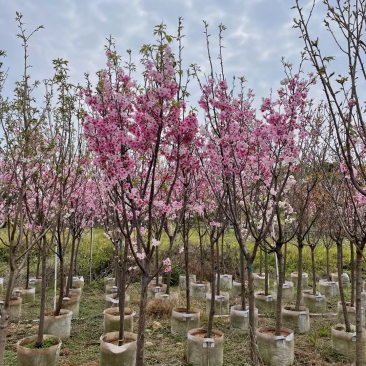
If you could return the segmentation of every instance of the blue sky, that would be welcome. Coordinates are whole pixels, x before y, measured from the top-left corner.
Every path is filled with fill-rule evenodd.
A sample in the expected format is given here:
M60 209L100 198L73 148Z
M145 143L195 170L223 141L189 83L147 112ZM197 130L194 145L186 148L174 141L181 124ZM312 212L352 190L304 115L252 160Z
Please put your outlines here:
M128 0L0 0L0 48L8 52L4 65L10 69L4 94L11 95L14 81L20 79L22 70L22 51L21 42L15 36L18 31L15 19L15 11L22 12L28 32L40 25L46 27L31 38L29 49L32 78L41 80L52 76L52 59L61 58L68 60L72 81L82 83L84 72L94 73L105 65L105 58L103 46L106 42L105 38L111 35L115 38L118 50L122 56L126 55L125 50L131 49L136 63L140 60L138 52L143 43L154 43L154 37L152 33L154 26L162 22L166 23L170 34L175 34L179 16L184 17L184 43L183 58L186 65L193 63L200 64L203 70L207 70L207 57L202 19L210 24L212 55L215 60L218 53L217 40L218 26L221 22L228 28L224 35L224 63L228 79L234 76L244 76L247 80L247 86L253 89L259 103L261 97L269 96L270 89L276 90L279 86L279 81L284 78L281 57L285 56L287 60L297 66L303 45L298 29L292 29L293 18L297 16L296 10L290 10L296 1L289 0ZM323 6L319 0L310 26L314 34L326 37L326 32L321 21L325 14ZM326 42L324 47L329 47L329 54L337 56L337 51L332 44ZM193 105L198 95L198 88L192 83L192 101ZM308 9L312 1L303 0L304 10ZM320 84L312 93L321 96Z

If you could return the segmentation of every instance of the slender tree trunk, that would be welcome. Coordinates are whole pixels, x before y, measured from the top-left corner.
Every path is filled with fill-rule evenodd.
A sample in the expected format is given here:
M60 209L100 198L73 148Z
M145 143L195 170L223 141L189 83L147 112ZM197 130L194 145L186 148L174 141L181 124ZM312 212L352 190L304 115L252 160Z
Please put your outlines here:
M339 288L340 298L342 306L346 331L347 332L351 332L350 324L349 319L346 302L344 292L342 278L342 257L341 259L342 253L341 248L341 244L337 243L337 252L338 272L338 276Z
M159 251L158 246L156 246L155 251L156 251L155 256L155 261L156 271L159 267ZM156 286L159 286L159 270L156 274L156 282L155 280Z
M27 261L26 259L27 263L26 274L25 285L25 289L29 289L30 270L30 253L29 251L26 255L27 257Z
M268 254L266 250L265 252L265 296L268 296L269 294L269 276L268 259Z
M260 259L259 264L259 275L262 276L262 264L263 260L262 256L263 258L263 253L261 247L260 250L260 254L259 261Z
M59 297L57 303L56 310L55 308L54 316L59 316L62 307L62 303L64 295L64 257L62 253L62 251L60 251L58 257L59 257L60 269L59 273L60 283L60 287L59 292L60 290Z
M212 334L213 323L213 319L215 312L215 247L215 242L211 239L211 269L211 300L209 317L208 326L207 332L205 336L206 338L210 338Z
M170 288L171 276L171 271L167 273L167 285L166 294L168 294L169 296L170 292Z
M327 276L327 280L330 281L331 279L330 272L329 257L329 248L330 247L326 246L326 262Z
M354 249L354 244L352 240L351 239L350 244L351 260L350 264L351 270L351 306L353 307L355 303L355 268Z
M285 244L284 253L284 265L283 263L284 267L284 281L286 281L286 274L287 258L287 243Z
M223 272L224 275L226 272L224 264L224 232L222 233L221 242L221 268Z
M254 366L259 364L258 359L256 342L255 331L255 308L254 285L254 281L252 267L253 262L248 260L247 263L248 290L249 292L248 296L249 310L249 321L250 331L249 329L250 337L250 344L251 360Z
M126 266L128 254L128 244L125 240L123 252L121 256L121 262L118 274L120 281L119 280L120 285L118 290L119 298L119 313L120 317L119 328L119 340L118 344L119 346L123 345L124 335L124 322L125 308L126 286L126 275L127 271Z
M37 256L37 264L36 275L36 279L39 279L40 275L39 277L40 269L40 253L41 255L40 251L41 252L39 248Z
M141 288L140 303L140 307L138 327L137 337L136 360L136 366L144 366L144 353L145 337L146 315L147 298L148 286L148 281L147 277L143 275L142 280Z
M284 268L283 254L282 253L281 247L277 247L276 249L278 264L278 270L279 272L278 281L276 309L276 316L275 333L276 337L281 335L282 321L282 303L283 289L283 285L285 281Z
M189 274L189 253L188 242L186 239L184 242L185 264L185 270L186 294L186 311L188 315L190 311L190 293Z
M246 289L245 282L245 262L244 253L241 249L240 251L240 262L241 288L241 309L245 311L246 310L245 287ZM248 285L249 287L249 282Z
M46 305L46 272L47 250L47 241L45 237L43 238L42 257L42 286L41 297L40 316L38 333L36 342L34 343L35 348L41 348L43 343L44 328L44 324Z
M356 366L360 366L364 365L363 342L363 328L361 318L362 320L361 305L362 279L362 272L363 250L366 243L361 243L361 247L357 248L356 255Z
M217 266L217 282L216 291L217 295L220 295L220 262L219 245L219 240L217 240L216 245L216 250L217 262L216 260Z
M299 258L298 259L298 272L297 291L296 300L295 311L299 311L300 309L301 300L302 294L302 275L303 269L302 271L303 261L303 245L301 244L299 244L298 251Z
M119 278L118 274L119 268L119 264L118 247L118 243L119 242L115 243L115 248L114 265L114 270L115 286L119 287Z
M78 274L78 260L79 248L81 239L80 236L77 240L77 244L75 253L74 266L73 273L74 271L74 276L77 276Z
M70 266L69 270L68 277L67 285L65 295L67 298L69 295L69 291L72 287L73 279L73 267L75 251L75 244L76 240L75 235L72 235L72 242L71 253Z
M312 284L313 290L313 294L315 297L317 293L316 290L316 279L315 262L315 246L311 246L311 251L312 269L312 278L313 286ZM327 276L329 281L329 272L328 272ZM329 271L329 270L329 266L327 270Z
M203 250L203 245L202 241L203 239L201 235L199 235L200 237L200 268L201 266L199 273L199 283L203 283L203 277L204 267Z

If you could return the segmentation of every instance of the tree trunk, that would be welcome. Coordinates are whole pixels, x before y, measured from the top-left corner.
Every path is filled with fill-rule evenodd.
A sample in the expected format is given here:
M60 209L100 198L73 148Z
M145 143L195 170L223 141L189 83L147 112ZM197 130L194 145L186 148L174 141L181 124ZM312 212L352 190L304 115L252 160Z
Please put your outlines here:
M184 244L185 262L185 273L186 279L185 277L186 287L186 311L188 315L190 311L190 293L189 274L189 253L188 242L186 239Z
M298 272L297 291L296 300L295 311L299 311L300 310L300 306L302 294L302 278L303 254L303 245L301 244L299 244L298 251L299 258L298 259Z
M221 268L224 274L225 273L226 273L224 265L224 231L222 234L221 240L222 238L221 243Z
M113 263L114 265L114 270L115 286L119 287L119 277L118 275L119 267L118 246L118 242L116 243L114 243L115 254Z
M62 251L60 251L59 254L60 272L59 270L60 286L59 292L60 291L58 300L56 308L54 314L54 316L59 316L62 307L62 303L64 295L64 257L62 253Z
M342 256L341 246L342 244L337 243L337 252L338 272L339 292L343 311L344 319L346 330L346 332L351 332L350 324L349 319L346 303L343 286L342 275L342 260L341 256Z
M327 276L327 280L329 281L331 280L330 273L329 257L329 248L330 247L326 246L326 264Z
M287 243L285 244L284 253L284 261L283 265L284 267L283 266L284 270L284 282L286 279L286 274L287 258Z
M210 311L209 316L207 334L206 332L205 338L210 338L212 333L213 323L213 319L215 312L215 252L214 245L215 247L215 243L211 238L211 291L211 300Z
M169 296L170 292L170 288L171 276L171 272L170 270L167 274L167 283L166 294L168 294Z
M203 238L199 233L200 247L200 268L201 266L199 273L199 283L203 283L203 275L204 267L203 250L203 244L202 242Z
M119 312L120 316L119 329L119 340L118 344L119 346L123 345L124 335L124 322L125 308L126 286L126 280L127 268L126 268L128 253L128 244L126 240L123 251L123 255L121 255L121 260L120 267L118 273L120 280L119 282L120 284L118 291L119 295Z
M251 360L253 365L259 365L258 359L256 343L255 332L255 306L254 287L254 283L252 267L252 261L247 260L247 265L248 288L249 293L248 295L249 311L249 315L250 337L250 344Z
M70 266L69 270L68 277L67 285L65 295L67 298L69 295L69 291L72 287L73 277L73 267L75 251L75 245L76 239L74 235L72 235L72 242L71 253Z
M245 311L246 310L245 297L245 262L244 253L241 249L240 254L240 262L241 288L241 309Z
M140 307L137 337L136 360L136 366L144 366L144 354L145 336L146 314L147 299L148 283L149 283L147 277L143 274L141 288Z
M159 252L158 246L156 246L155 249L156 252L155 261L156 270L158 270L159 266L159 255L158 250ZM159 271L157 271L156 276L156 282L155 280L156 286L159 286Z
M262 276L262 264L263 260L262 256L263 258L263 253L261 248L260 249L259 265L259 275Z
M46 302L46 272L47 250L47 241L45 237L43 238L42 257L42 286L41 297L40 316L38 333L36 342L34 343L35 348L41 348L43 343L44 325Z
M216 245L216 249L217 262L216 260L217 266L217 282L216 291L217 295L220 295L220 262L219 245L219 240L217 240Z
M350 263L351 273L351 306L353 307L355 303L355 269L354 250L354 244L352 240L350 242L351 259Z
M362 278L362 267L364 243L362 243L361 248L357 248L356 261L356 366L360 366L364 365L363 344L363 330L361 318L362 318L361 307Z
M315 262L315 246L311 246L311 251L312 269L312 273L313 291L313 295L316 296L316 279ZM327 274L328 278L328 282L329 280L329 273ZM329 266L327 270L329 271Z
M77 276L78 274L78 258L79 248L81 239L80 236L77 240L77 244L75 252L74 266L72 267L74 267L73 272L74 272L74 276Z
M27 258L26 262L27 262L26 274L25 285L25 289L29 289L30 270L30 252L29 252L26 254Z
M281 247L277 247L276 249L278 264L278 281L276 309L276 316L275 333L276 337L281 335L282 320L282 301L283 289L283 285L285 281L284 270L284 264L282 252Z
M268 258L268 254L266 250L265 252L265 296L268 296L269 294L269 277Z
M37 261L36 277L36 279L39 279L40 275L39 277L40 267L40 252L42 251L38 250Z

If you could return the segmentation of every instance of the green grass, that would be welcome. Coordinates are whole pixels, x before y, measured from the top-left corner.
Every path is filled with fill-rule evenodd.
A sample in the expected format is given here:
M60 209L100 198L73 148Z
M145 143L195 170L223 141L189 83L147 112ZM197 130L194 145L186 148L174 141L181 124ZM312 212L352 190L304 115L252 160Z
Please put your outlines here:
M31 349L38 349L36 348L43 349L48 348L53 346L57 344L57 343L56 339L47 339L45 340L44 340L41 347L35 347L35 343L33 342L25 346L26 348Z
M110 273L112 265L112 259L114 254L113 247L110 241L105 237L103 229L96 228L94 231L94 238L92 268L93 279L100 279ZM220 269L231 273L239 270L239 251L233 230L230 229L226 231L224 241L224 264L225 268ZM86 278L89 278L90 236L90 231L87 231L81 240L78 258L78 273ZM315 252L315 260L316 272L318 276L324 276L326 273L326 249L320 241ZM286 273L289 274L294 271L297 271L298 255L297 247L289 243L287 246L287 260ZM179 268L178 275L183 272L183 255L177 253L182 244L179 237L178 237L171 253L172 265ZM192 261L198 259L199 251L198 252L199 240L198 233L193 230L190 239L190 249ZM0 273L7 273L9 257L6 248L0 243ZM303 270L311 274L311 253L309 247L305 247L303 254ZM337 261L336 246L332 245L329 254L330 268L331 272L335 272L337 267ZM350 255L349 244L345 242L343 250L343 261L345 270L350 270ZM162 259L167 255L168 243L167 237L163 234L159 248ZM208 272L210 259L208 237L204 238L205 260L205 266ZM35 271L37 260L36 249L31 252L31 268ZM273 254L269 254L269 266L272 273L274 272L275 260ZM53 255L50 251L48 266L50 273L53 269ZM259 252L254 262L253 269L255 272L259 270ZM6 233L6 229L1 229L0 236L5 239ZM68 265L69 252L67 251L65 261L66 269ZM254 244L249 242L248 247L251 252Z
M85 287L80 307L80 318L72 321L71 338L62 344L60 366L97 366L99 357L99 339L103 331L104 289L102 278L111 273L111 260L113 256L113 246L105 236L103 229L94 229L94 240L92 270L94 281ZM311 333L304 335L295 335L295 365L347 365L343 358L331 349L330 328L337 321L331 317L318 319L311 319ZM147 341L154 345L145 349L145 365L176 366L188 366L185 361L186 347L186 338L170 334L170 318L154 319L149 317L147 321L146 334ZM38 295L35 305L24 304L22 310L22 322L12 323L9 331L5 356L5 366L16 366L16 344L18 340L37 333L37 323L33 321L38 317L40 303ZM241 366L249 364L249 338L244 335L237 335L231 330L228 318L216 318L214 326L225 333L224 366ZM232 230L228 230L224 238L225 260L223 271L234 274L239 268L238 246ZM90 233L81 240L78 264L80 275L84 275L87 283L89 276ZM196 274L201 270L199 262L198 235L194 231L190 238L191 272ZM175 280L184 271L183 255L177 253L181 244L178 239L172 252L173 272ZM48 279L47 310L53 307L53 284L54 258L51 254L48 260ZM316 250L316 271L318 276L324 276L326 267L326 251L321 242ZM287 251L287 266L286 271L288 280L291 272L297 270L297 248L289 243ZM131 308L138 313L140 285L134 282L128 289L131 299ZM8 255L4 247L0 246L0 273L6 278L8 271ZM304 249L304 271L309 273L309 283L311 283L311 260L309 247ZM204 246L204 274L208 279L210 256L207 237ZM206 305L204 301L193 301L191 305L202 309L202 326L207 325L208 318L205 312ZM336 246L330 249L330 271L336 271ZM349 247L346 243L343 250L344 268L348 270L350 258ZM274 325L274 317L259 318L259 325ZM166 237L163 237L160 245L161 257L165 256L168 243ZM336 312L337 299L329 299L328 308L330 312ZM31 274L35 273L37 259L35 251L31 257ZM269 263L272 279L274 271L274 255L269 255ZM152 324L155 319L162 323L162 328L154 331ZM259 271L259 256L257 257L252 270ZM230 305L237 303L239 299L230 299ZM184 304L184 293L180 293L181 304ZM0 235L4 236L5 232L1 230ZM20 280L24 281L24 272ZM253 247L249 242L248 247Z
M71 338L63 343L61 349L60 366L98 366L99 352L99 339L103 332L103 312L105 303L102 280L85 286L81 301L79 318L72 320ZM330 316L318 319L311 319L311 329L308 335L295 334L295 365L312 366L310 365L330 366L351 365L345 359L334 352L331 347L330 328L337 320ZM186 348L186 338L171 334L170 327L170 317L156 318L147 316L146 341L153 344L145 349L145 365L176 366L188 366L185 360ZM214 327L225 333L224 354L224 366L241 366L249 364L249 336L235 334L231 328L229 318L214 318ZM7 340L5 359L5 366L16 366L16 342L24 337L37 334L37 324L34 320L38 318L39 304L39 294L34 305L24 304L22 308L22 317L20 322L11 324ZM139 283L133 283L128 290L131 298L130 306L137 314L135 325L135 331L138 318L138 310L140 287ZM207 326L208 316L205 311L206 307L205 300L192 300L192 306L202 309L201 326ZM261 318L259 320L259 326L274 325L275 319L271 317ZM52 291L47 292L47 309L52 308ZM329 302L329 312L333 314L336 310L335 302ZM153 321L159 321L162 326L159 330L153 328ZM184 305L184 293L180 291L180 305ZM238 304L239 298L231 298L230 305ZM175 286L172 291L179 291Z

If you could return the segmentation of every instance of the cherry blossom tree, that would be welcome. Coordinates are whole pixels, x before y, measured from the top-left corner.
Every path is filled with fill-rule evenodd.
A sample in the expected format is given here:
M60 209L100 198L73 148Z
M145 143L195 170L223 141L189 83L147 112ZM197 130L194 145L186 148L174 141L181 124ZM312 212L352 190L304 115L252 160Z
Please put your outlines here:
M158 37L157 45L145 45L142 49L143 85L139 86L132 78L132 74L136 67L130 60L125 71L111 41L107 49L107 69L99 72L99 81L94 92L90 84L83 92L89 110L84 117L85 136L88 140L90 149L94 154L94 162L102 171L108 181L108 191L122 219L118 222L120 231L134 258L142 274L136 365L143 366L143 353L145 337L146 310L148 284L164 265L162 261L158 269L153 267L153 256L160 240L168 215L181 209L181 202L173 200L173 191L178 179L181 161L189 161L185 156L197 129L197 119L195 113L188 113L185 99L187 95L184 85L180 83L181 70L178 66L182 59L175 59L170 46L174 37L167 35L164 24L155 28L154 34ZM182 26L180 22L176 39L180 43ZM160 226L154 229L154 220L159 217ZM132 234L136 230L136 243L134 246ZM162 190L165 194L159 195Z

